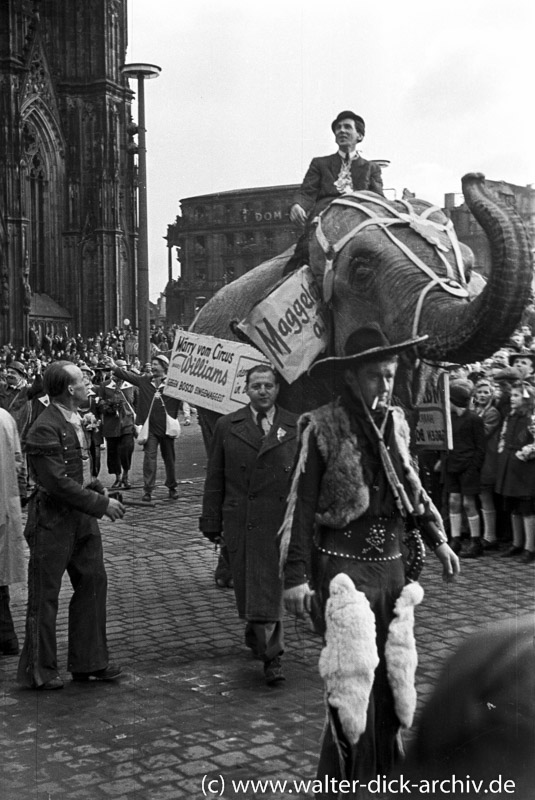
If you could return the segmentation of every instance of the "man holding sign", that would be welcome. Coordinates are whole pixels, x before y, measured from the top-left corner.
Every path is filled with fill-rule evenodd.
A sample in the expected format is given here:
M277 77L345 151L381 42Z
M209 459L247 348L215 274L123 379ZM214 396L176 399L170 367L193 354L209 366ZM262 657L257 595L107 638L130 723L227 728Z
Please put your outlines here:
M215 428L208 462L200 529L210 541L220 543L223 536L229 555L239 616L246 620L245 642L255 656L264 662L264 677L269 686L285 681L280 658L283 652L282 603L282 586L278 566L277 532L284 516L292 466L296 451L296 416L275 405L279 390L278 377L269 364L257 364L248 371L245 390L250 402L238 410L219 419Z

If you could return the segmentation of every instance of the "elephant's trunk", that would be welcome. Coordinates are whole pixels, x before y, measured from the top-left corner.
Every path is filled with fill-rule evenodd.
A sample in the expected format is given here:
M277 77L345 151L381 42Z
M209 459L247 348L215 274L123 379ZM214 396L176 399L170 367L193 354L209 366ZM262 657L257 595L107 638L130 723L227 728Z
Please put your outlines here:
M423 312L421 329L430 334L429 342L424 349L427 357L464 363L488 356L502 346L519 322L524 308L529 298L532 276L532 261L527 234L522 221L513 208L503 206L485 187L484 176L478 173L470 173L462 179L463 193L469 208L486 233L490 243L492 262L491 276L483 292L470 304L456 308L450 307L442 313L429 307L429 317Z

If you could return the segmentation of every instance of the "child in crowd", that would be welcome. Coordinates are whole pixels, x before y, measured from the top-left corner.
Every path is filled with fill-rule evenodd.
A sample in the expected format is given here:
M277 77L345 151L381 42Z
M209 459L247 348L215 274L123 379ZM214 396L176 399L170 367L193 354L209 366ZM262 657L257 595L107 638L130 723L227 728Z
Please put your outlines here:
M444 456L442 467L443 480L448 499L451 541L450 545L455 552L466 558L476 558L482 554L481 532L480 518L477 503L477 496L480 492L480 474L485 456L485 433L483 419L469 408L474 385L468 380L457 380L450 383L450 396L453 444L453 449ZM470 545L464 553L461 552L461 525L463 507L466 512L470 534Z
M535 431L533 415L535 403L535 389L528 381L520 381L512 387L510 402L511 409L503 424L498 445L496 492L503 496L507 512L511 514L513 540L510 548L501 555L505 557L521 555L523 563L529 564L535 560Z
M495 404L493 383L488 379L482 378L477 382L474 392L473 400L475 413L483 420L485 435L485 457L480 476L480 491L479 496L484 530L482 544L484 550L497 550L499 546L496 533L496 511L494 499L494 488L496 476L497 447L499 434L502 422L502 417Z

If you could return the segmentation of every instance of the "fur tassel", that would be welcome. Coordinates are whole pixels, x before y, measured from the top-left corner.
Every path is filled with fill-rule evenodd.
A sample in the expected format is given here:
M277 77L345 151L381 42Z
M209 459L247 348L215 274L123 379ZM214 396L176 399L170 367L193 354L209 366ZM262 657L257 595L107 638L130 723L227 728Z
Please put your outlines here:
M414 633L414 607L422 601L424 593L420 583L414 582L404 587L395 605L394 611L395 615L390 624L385 649L388 679L393 693L396 712L401 724L405 728L411 728L416 706L415 674L417 665L417 654Z
M392 407L392 411L394 419L394 434L399 453L402 461L408 483L412 491L412 500L416 507L416 513L421 513L421 509L417 507L423 505L425 511L430 511L433 515L435 523L441 532L445 532L442 518L432 500L423 487L416 469L415 469L410 452L410 430L406 419L402 410L398 407Z
M282 524L277 535L279 542L279 573L282 578L288 554L291 536L293 521L297 499L299 480L301 475L304 471L308 456L308 452L311 427L308 425L303 429L300 446L299 457L295 468L287 501L286 513Z
M376 643L375 618L365 594L356 589L352 581L347 575L340 573L333 578L330 584L330 596L326 606L326 644L322 651L319 662L319 671L325 683L326 701L337 710L344 733L351 744L357 743L366 726L367 711L375 673L379 660Z

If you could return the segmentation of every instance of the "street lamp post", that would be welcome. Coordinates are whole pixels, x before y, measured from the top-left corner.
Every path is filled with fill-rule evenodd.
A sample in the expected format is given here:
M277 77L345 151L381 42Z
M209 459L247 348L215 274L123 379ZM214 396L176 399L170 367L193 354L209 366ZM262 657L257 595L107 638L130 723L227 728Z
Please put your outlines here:
M146 131L145 126L145 104L144 85L145 79L152 79L158 77L161 71L160 67L152 64L140 63L125 64L121 69L122 74L128 77L137 79L138 111L138 250L137 266L138 278L137 284L138 294L137 293L139 357L143 364L150 359L150 325L149 292L148 226L147 205Z

